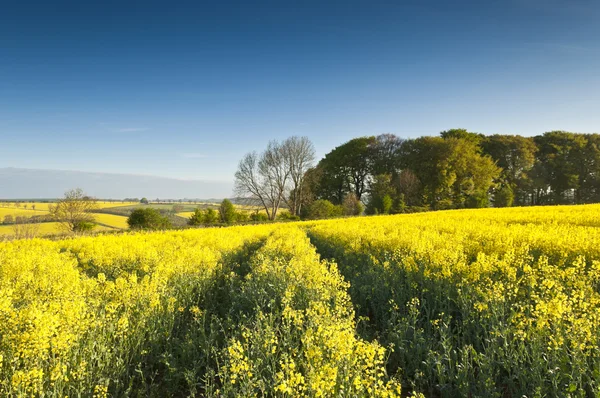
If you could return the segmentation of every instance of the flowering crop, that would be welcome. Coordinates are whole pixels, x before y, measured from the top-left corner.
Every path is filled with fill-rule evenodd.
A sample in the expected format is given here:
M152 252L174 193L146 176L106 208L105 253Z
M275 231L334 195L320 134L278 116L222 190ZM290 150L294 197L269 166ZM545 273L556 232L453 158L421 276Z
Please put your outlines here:
M453 211L422 214L329 221L314 224L308 232L321 254L337 261L342 273L351 285L350 294L359 316L367 317L362 335L377 337L380 343L397 347L388 361L388 371L401 371L404 389L423 392L427 395L524 396L586 396L599 394L600 278L600 205Z
M56 241L32 240L0 243L0 396L316 396L331 397L400 396L423 394L430 396L600 396L600 205L451 211L421 214L341 219L316 222L84 237Z

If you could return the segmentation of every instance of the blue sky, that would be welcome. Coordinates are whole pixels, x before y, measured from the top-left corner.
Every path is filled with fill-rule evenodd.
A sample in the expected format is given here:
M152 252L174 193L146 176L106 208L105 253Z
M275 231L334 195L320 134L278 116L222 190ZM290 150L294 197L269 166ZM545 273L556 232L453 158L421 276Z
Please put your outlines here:
M556 129L584 132L600 132L600 2L593 0L507 0L503 1L465 1L221 2L37 2L19 1L3 2L0 22L0 167L16 167L147 174L170 177L231 181L239 158L247 151L263 148L269 140L304 134L313 140L320 156L352 137L391 132L403 137L434 135L447 128L462 127L478 132L533 135Z

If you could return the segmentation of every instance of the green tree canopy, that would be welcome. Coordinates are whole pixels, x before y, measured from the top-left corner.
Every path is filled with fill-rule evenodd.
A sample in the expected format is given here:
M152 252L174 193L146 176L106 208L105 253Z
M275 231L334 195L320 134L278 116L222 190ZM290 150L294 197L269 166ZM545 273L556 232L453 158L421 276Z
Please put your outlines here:
M152 208L139 208L132 211L127 221L130 228L134 230L159 230L171 228L171 223L167 217L162 216L159 210Z

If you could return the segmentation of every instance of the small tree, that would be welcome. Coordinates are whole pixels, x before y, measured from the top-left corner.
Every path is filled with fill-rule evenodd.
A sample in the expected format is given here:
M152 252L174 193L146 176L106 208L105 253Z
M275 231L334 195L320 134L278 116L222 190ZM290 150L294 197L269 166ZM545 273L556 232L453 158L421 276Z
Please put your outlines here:
M343 210L342 206L336 206L331 202L327 200L321 199L313 202L309 207L307 213L306 218L311 219L321 219L335 217L343 215Z
M13 224L13 234L16 239L32 239L36 238L39 234L39 224L30 220L23 218L17 217L20 221Z
M269 219L266 214L262 213L260 213L257 209L257 211L253 213L250 215L250 219L251 221L260 222L265 222L269 220Z
M148 199L144 197L144 198L141 199L140 202L142 204L148 205L149 203Z
M350 216L356 216L361 215L364 210L364 207L362 203L356 196L354 193L348 193L344 198L342 205L343 211L343 215Z
M232 223L236 221L236 212L235 208L232 203L228 199L224 199L221 203L219 210L219 214L222 222L228 224Z
M213 225L218 223L219 221L219 215L214 209L210 208L207 208L205 212L204 217L204 221L205 225Z
M510 185L504 185L494 192L493 203L495 207L511 207L514 201L514 193Z
M49 213L61 224L62 228L71 233L83 233L89 231L91 223L93 225L95 220L91 212L97 208L97 204L96 200L86 195L82 189L78 188L66 192L63 199L59 200L54 206L49 206Z
M201 209L197 208L194 212L189 218L187 224L191 226L196 226L203 225L204 223L204 213Z
M171 228L171 223L167 217L162 216L159 210L151 208L144 208L142 209L135 209L129 216L127 221L130 228L136 230L161 230Z

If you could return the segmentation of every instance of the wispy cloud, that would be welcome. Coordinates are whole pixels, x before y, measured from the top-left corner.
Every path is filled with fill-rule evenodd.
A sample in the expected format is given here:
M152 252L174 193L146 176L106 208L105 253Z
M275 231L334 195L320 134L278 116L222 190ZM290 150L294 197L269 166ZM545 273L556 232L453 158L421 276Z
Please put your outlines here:
M127 128L121 128L114 130L117 132L123 133L140 132L147 131L148 129L149 128L141 127L131 127Z
M181 156L179 157L186 159L196 159L205 158L206 156L205 154L199 153L183 153L179 155Z

